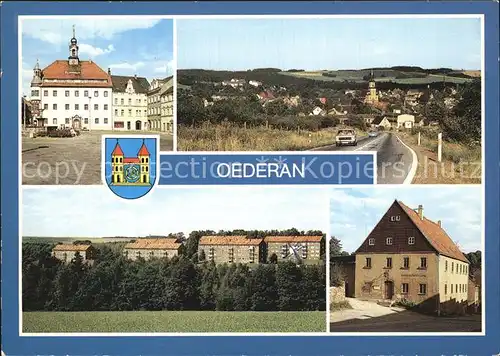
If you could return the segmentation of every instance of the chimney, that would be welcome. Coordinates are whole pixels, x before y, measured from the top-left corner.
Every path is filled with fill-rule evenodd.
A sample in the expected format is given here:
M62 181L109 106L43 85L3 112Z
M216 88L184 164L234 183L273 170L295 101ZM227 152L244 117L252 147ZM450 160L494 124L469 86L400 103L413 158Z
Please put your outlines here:
M111 70L108 66L108 75L111 75Z
M439 227L443 226L441 224L441 220L438 220L437 223Z
M421 205L419 205L417 211L419 216L422 221L424 217L423 214L423 206Z

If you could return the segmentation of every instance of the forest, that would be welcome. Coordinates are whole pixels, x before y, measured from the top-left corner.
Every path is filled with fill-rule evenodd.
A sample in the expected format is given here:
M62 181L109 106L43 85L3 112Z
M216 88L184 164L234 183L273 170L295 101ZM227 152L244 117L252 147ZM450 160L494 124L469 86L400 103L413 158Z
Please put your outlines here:
M297 265L291 262L272 264L263 264L250 268L244 264L216 265L212 262L197 263L197 241L205 232L197 232L189 245L186 241L185 254L171 259L163 259L128 261L122 255L123 242L93 244L98 252L93 264L84 263L78 254L71 263L64 264L50 255L54 244L44 243L22 243L22 289L23 311L114 311L137 310L206 310L229 311L323 311L326 307L326 273L325 264L315 265Z

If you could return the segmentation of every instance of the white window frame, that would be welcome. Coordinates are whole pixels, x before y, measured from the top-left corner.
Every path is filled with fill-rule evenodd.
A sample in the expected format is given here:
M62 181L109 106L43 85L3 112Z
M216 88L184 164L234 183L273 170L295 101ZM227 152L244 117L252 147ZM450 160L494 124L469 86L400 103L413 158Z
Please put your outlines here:
M386 240L386 245L393 245L393 238L391 237L387 237Z
M414 245L415 243L415 237L411 236L409 237L408 238L408 245Z
M369 246L374 246L375 244L375 239L373 238L369 238L368 242Z

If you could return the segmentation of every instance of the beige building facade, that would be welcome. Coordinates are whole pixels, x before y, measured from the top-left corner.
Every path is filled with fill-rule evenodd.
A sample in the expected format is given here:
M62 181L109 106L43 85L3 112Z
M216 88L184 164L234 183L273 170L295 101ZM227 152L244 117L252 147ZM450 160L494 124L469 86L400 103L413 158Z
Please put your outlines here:
M118 76L112 75L113 91L113 130L133 131L149 130L147 111L148 100L147 95L149 87L149 83L146 78L134 76Z
M160 125L160 131L169 133L173 135L173 120L174 108L173 103L174 99L173 90L173 78L169 78L162 86L160 93L161 110Z
M231 263L257 264L265 261L265 246L262 238L249 238L245 236L204 236L200 238L198 248L198 260L214 261L216 264Z
M180 254L182 243L178 242L178 240L174 238L153 238L155 239L140 238L133 242L128 244L124 247L123 254L128 260L137 260L141 258L148 260L156 258L172 258Z
M70 263L75 257L77 253L82 257L83 261L87 263L93 261L95 258L96 252L95 248L91 245L83 244L58 244L53 248L52 252L52 256L65 263Z

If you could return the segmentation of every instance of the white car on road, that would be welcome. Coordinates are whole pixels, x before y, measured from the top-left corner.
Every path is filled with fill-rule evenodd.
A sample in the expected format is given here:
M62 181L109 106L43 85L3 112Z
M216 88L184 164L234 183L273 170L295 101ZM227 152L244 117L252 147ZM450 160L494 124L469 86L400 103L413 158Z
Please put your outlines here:
M340 129L337 134L335 139L336 143L336 146L349 145L356 146L357 144L357 137L355 131L352 129Z

